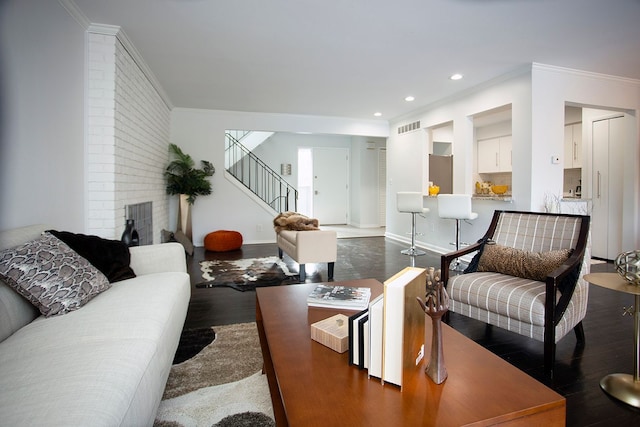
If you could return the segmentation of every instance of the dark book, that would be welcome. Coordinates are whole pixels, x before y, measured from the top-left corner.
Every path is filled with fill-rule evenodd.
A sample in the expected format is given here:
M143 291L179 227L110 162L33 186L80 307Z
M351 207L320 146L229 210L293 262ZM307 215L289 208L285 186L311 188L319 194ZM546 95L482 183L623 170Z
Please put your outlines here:
M368 314L357 320L358 338L358 345L359 363L358 365L360 369L364 369L368 368L369 350L369 334L368 321L369 318Z
M349 344L349 364L361 366L363 361L363 351L360 344L364 343L361 329L359 325L360 320L364 318L368 319L368 309L365 309L349 317L348 325L350 346Z

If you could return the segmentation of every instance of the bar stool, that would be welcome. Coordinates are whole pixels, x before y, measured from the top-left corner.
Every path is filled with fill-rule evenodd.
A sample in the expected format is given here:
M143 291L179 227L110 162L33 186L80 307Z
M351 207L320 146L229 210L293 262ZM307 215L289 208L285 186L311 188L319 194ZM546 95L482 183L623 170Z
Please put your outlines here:
M425 255L427 253L421 250L415 248L416 224L416 215L423 215L429 212L429 209L423 207L423 194L419 192L397 192L397 211L405 213L410 213L412 217L411 236L411 247L400 252L403 254L413 256Z
M460 247L460 220L473 220L477 218L478 214L472 211L471 195L465 194L439 194L437 197L439 217L445 219L452 219L456 220L456 232L455 241L456 251L458 251ZM459 261L456 260L455 269L459 268Z

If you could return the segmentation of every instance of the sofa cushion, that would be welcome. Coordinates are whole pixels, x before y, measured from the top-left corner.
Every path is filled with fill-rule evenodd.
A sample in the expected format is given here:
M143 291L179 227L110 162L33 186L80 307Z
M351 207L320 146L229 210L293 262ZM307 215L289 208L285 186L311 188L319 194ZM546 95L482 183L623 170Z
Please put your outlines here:
M40 315L39 310L25 298L0 279L0 343L15 332L32 321Z
M0 343L21 328L40 316L39 310L25 298L8 285L0 278ZM41 224L0 231L0 251L17 246L34 239L40 236L47 226Z
M464 304L467 310L471 310L471 307L477 308L489 314L494 313L534 325L544 326L544 313L545 283L539 281L493 272L478 272L474 273L457 275L450 278L447 287L450 298L450 310L470 317L471 312L458 309L458 303ZM491 319L489 317L480 319L491 324Z
M10 286L36 306L47 317L70 312L76 310L97 295L110 287L108 280L102 273L63 242L49 233L45 233L40 237L15 248L8 249L0 252L0 277Z
M152 426L177 346L187 310L190 292L189 277L186 273L159 273L145 275L113 284L109 290L100 294L81 309L63 316L40 317L12 335L0 347L0 426ZM180 246L178 255L184 254Z
M65 231L49 230L47 232L52 234L65 243L73 250L86 259L106 276L110 283L132 278L136 276L130 265L130 254L128 246L124 243L118 240L111 240L102 238L97 236L80 234Z
M543 252L530 252L496 244L485 244L481 255L478 262L477 272L494 272L517 277L539 281L545 281L547 276L566 261L573 250L566 249Z

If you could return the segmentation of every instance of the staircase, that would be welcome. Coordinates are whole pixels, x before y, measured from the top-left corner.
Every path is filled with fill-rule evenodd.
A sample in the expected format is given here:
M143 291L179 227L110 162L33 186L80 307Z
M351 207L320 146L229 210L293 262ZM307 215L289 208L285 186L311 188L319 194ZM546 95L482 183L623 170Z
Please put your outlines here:
M239 141L253 132L236 133L232 131L226 131L225 164L226 170L248 189L266 204L277 212L293 211L297 210L298 191L283 178L260 159L248 148Z

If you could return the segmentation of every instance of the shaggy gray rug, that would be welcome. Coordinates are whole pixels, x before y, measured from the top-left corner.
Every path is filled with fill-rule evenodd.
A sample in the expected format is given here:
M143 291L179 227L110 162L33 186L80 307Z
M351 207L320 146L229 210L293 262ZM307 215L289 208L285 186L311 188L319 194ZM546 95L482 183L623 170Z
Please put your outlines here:
M192 358L172 367L163 398L156 416L155 427L181 427L200 426L241 427L245 426L268 427L274 426L272 406L266 376L261 373L263 363L257 330L255 322L212 327L215 332L215 340ZM210 336L211 332L203 329L203 335Z
M249 258L237 260L206 260L200 262L203 282L196 284L196 288L217 287L221 286L230 287L240 291L254 290L256 287L275 286L285 283L296 283L296 273L290 272L286 264L282 260L275 256L271 257L257 258Z

